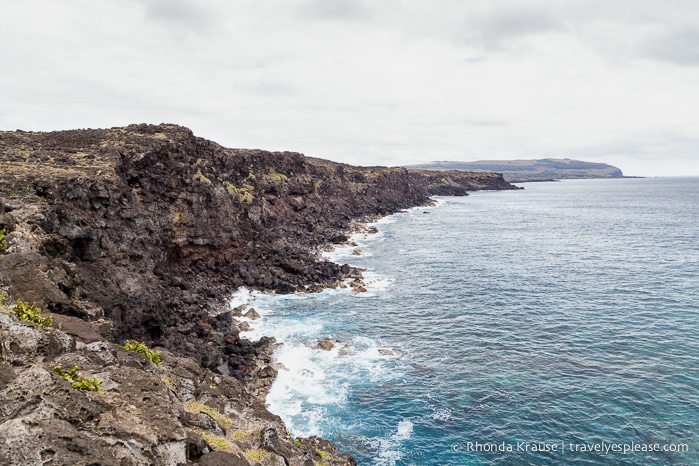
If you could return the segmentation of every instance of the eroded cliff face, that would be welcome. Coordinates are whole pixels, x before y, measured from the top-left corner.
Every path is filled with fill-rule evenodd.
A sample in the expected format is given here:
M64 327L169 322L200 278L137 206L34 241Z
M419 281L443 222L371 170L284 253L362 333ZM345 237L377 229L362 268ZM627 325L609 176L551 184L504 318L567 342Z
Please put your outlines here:
M0 179L0 226L8 229L9 253L0 266L0 278L10 286L11 295L34 302L51 311L91 319L106 317L113 322L114 338L145 337L172 347L178 342L168 341L170 327L205 320L220 307L220 299L241 285L290 293L310 285L334 286L345 275L337 264L317 260L317 249L324 244L343 241L351 222L368 216L385 215L404 208L427 203L429 194L465 194L466 190L513 188L496 174L409 173L402 168L356 167L306 157L297 153L228 149L193 135L190 130L174 125L133 125L125 128L38 133L16 132L0 134L3 170Z
M409 172L402 168L356 167L306 157L298 153L229 149L195 136L188 129L173 125L134 125L106 130L81 130L44 133L0 132L0 229L5 228L9 246L0 260L0 291L14 300L31 301L47 311L88 321L105 340L121 342L128 338L141 339L195 359L203 369L239 379L253 396L262 396L276 373L268 364L272 340L253 345L238 336L239 330L225 300L239 285L285 293L334 286L357 272L320 259L317 253L324 244L342 242L353 221L427 203L432 194L463 195L474 189L515 189L496 174Z

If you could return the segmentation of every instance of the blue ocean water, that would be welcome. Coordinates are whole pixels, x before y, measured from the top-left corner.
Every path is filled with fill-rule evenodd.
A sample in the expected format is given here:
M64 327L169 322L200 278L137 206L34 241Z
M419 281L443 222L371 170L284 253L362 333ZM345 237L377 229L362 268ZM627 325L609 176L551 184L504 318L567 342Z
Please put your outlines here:
M321 435L334 441L342 451L353 454L361 465L398 465L699 464L699 179L649 179L588 180L525 184L525 191L479 192L465 198L441 197L436 207L412 209L378 221L379 234L356 236L358 246L334 251L333 260L366 268L367 293L355 295L344 289L294 296L250 295L251 305L263 314L248 337L272 335L284 344L275 354L282 367L267 400L271 410L281 416L295 436ZM338 341L332 352L312 348L322 336ZM640 451L649 448L688 451ZM242 291L235 299L249 298Z

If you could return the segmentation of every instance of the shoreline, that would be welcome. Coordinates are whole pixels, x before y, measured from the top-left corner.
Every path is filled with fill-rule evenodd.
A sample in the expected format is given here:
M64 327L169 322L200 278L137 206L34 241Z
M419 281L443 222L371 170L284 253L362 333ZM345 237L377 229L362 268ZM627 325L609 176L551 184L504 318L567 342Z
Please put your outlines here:
M244 289L237 290L231 297L235 300L236 293L241 292L246 296L248 308L253 308L260 314L261 320L250 321L251 330L240 335L251 340L266 337L272 338L277 342L271 355L274 366L278 371L278 375L274 378L264 398L265 406L274 414L280 417L291 433L295 436L299 431L304 434L323 436L323 432L318 430L314 431L305 426L301 430L285 416L285 409L279 409L280 406L287 407L288 403L279 403L275 410L274 402L267 401L268 396L280 385L289 385L288 381L279 376L284 370L299 370L299 367L289 368L285 367L282 355L283 345L294 344L283 340L282 336L261 329L255 330L255 322L269 322L276 317L279 309L261 309L261 306L255 304L259 296L272 300L281 296L285 299L301 299L308 298L310 294L321 293L333 290L343 293L350 293L361 299L361 293L372 293L372 284L364 274L367 270L355 265L349 265L354 270L360 271L363 283L368 289L358 293L347 283L353 279L347 278L340 286L328 286L319 291L305 292L300 291L290 295L278 295ZM380 228L382 221L411 210L433 209L443 202L435 198L427 205L417 206L388 215L372 217L353 222L352 229L347 231L348 240L340 244L329 244L322 248L322 258L343 266L343 260L337 261L333 256L339 251L345 250L340 256L353 257L352 250L362 249L362 255L375 239L371 236L383 233ZM350 335L342 340L333 335L324 333L325 336L316 335L299 348L293 348L296 355L299 349L307 349L308 353L330 358L360 356L352 351L357 349L351 345L351 341L360 335ZM379 357L386 358L399 357L393 349L378 344L370 351L377 351ZM301 370L306 371L315 364L309 359ZM352 451L343 453L351 455ZM268 328L268 324L260 327Z
M45 132L0 132L0 152L7 167L0 177L0 230L5 230L7 246L0 261L0 298L31 303L76 328L76 347L59 348L59 354L33 354L31 360L46 367L51 384L63 383L50 375L50 364L66 355L91 361L95 356L84 347L95 342L115 352L129 339L137 339L196 369L184 378L184 384L158 396L178 398L171 428L179 444L169 447L162 438L144 437L141 450L174 448L195 463L204 455L229 453L209 442L187 454L189 446L203 445L196 437L183 440L182 434L193 429L221 438L227 424L239 426L249 442L228 439L231 452L238 443L251 452L280 456L288 463L322 460L316 451L319 439L297 442L286 435L278 417L268 412L260 401L276 373L268 358L275 341L268 338L253 343L239 338L240 329L233 322L229 304L231 291L243 286L280 293L317 292L351 278L358 293L363 286L361 271L320 259L325 245L346 242L348 230L358 227L355 219L370 220L430 202L430 194L462 194L479 189L516 189L496 174L442 173L412 173L397 167L358 167L307 157L300 153L226 148L196 136L184 126L139 124L120 128ZM125 442L133 429L125 428L116 435L99 429L98 420L111 417L109 403L92 413L92 421L72 420L96 442ZM39 429L41 444L27 447L19 440L13 447L32 458L47 448L69 458L71 454L58 435ZM184 414L180 403L195 399L229 420L205 424L197 413ZM131 361L107 359L87 368L88 375L120 369ZM12 390L22 390L26 365L8 369ZM329 464L352 464L353 459L336 454L328 441L321 450L331 455ZM118 386L107 389L117 403L136 406ZM1 356L19 361L27 358L3 347ZM55 413L61 422L68 422L67 410ZM226 391L226 396L214 395L213 390Z

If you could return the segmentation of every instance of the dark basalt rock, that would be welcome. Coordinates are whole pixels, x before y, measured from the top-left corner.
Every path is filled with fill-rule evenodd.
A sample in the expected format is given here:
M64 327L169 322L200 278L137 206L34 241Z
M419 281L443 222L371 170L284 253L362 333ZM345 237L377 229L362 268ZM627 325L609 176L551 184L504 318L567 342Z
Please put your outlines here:
M329 351L333 349L335 345L333 341L328 337L325 337L317 341L315 348L324 350Z
M221 451L216 451L205 454L199 461L199 466L250 466L250 463L242 456Z
M496 174L451 174L411 171L401 168L357 167L303 156L297 153L225 148L196 136L184 127L164 125L133 125L122 128L49 132L0 132L0 228L5 228L9 246L0 260L0 293L11 298L32 302L64 319L66 334L86 344L102 338L119 343L132 338L191 358L201 370L214 370L220 377L236 379L253 396L262 401L274 372L270 365L274 344L253 344L237 337L242 329L231 317L244 313L242 308L229 313L226 300L237 286L287 293L339 285L346 278L361 280L361 270L320 260L318 252L329 243L344 243L354 221L382 216L413 206L429 204L431 194L463 194L472 189L515 189ZM127 357L122 367L143 371L150 363ZM37 351L16 360L32 365ZM178 434L178 445L187 443L184 434ZM46 357L56 357L55 343ZM89 322L90 329L76 322Z

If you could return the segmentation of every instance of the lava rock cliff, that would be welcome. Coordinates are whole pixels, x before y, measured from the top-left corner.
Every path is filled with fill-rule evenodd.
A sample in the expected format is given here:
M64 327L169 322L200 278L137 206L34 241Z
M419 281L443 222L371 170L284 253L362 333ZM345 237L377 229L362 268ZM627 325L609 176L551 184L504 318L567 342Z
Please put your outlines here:
M43 400L60 381L48 371L56 359L78 352L94 372L120 370L125 363L117 344L133 337L168 351L170 361L189 359L198 367L186 375L201 395L202 378L217 376L233 395L259 405L256 418L272 419L274 434L257 423L250 446L272 452L290 464L313 464L312 451L285 438L279 419L263 410L264 395L276 373L271 364L274 339L251 342L238 336L240 330L226 301L238 286L284 293L330 288L357 274L357 270L320 259L319 250L329 244L345 242L354 222L394 213L402 209L430 203L430 195L462 195L477 189L517 189L495 173L408 171L402 168L358 167L303 156L298 153L224 148L177 125L141 125L120 128L50 132L0 132L0 224L8 244L0 260L0 297L4 297L7 311L15 300L32 303L66 322L83 322L113 357L107 365L85 347L92 343L78 333L68 337L74 339L49 351L46 341L28 352L2 344L3 369L11 381L0 387L0 402L10 398L23 376L47 384L30 395ZM183 448L196 450L186 461L198 461L206 447L192 447L181 407L162 409L183 429L145 447L150 454L129 456L120 450L121 464L181 464ZM85 401L95 426L106 416L108 401ZM188 396L178 387L161 386L157 395L186 404ZM19 422L19 412L34 412L26 407L0 411L0 426ZM58 410L58 417L79 430L86 421ZM4 319L2 332L10 339L10 327L34 325ZM160 380L169 377L148 366L142 377ZM334 464L350 464L353 460L333 452ZM228 407L229 412L244 420L241 409ZM63 444L55 442L44 448L56 452ZM58 429L44 434L46 439L58 435ZM84 464L112 464L107 461L90 463L86 456ZM273 452L277 440L284 452ZM18 460L10 464L42 464ZM76 394L62 394L66 403ZM93 436L107 435L95 427Z

